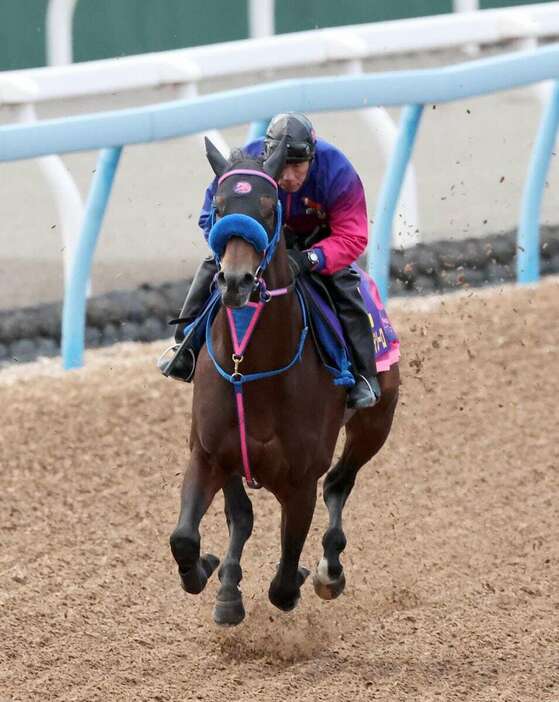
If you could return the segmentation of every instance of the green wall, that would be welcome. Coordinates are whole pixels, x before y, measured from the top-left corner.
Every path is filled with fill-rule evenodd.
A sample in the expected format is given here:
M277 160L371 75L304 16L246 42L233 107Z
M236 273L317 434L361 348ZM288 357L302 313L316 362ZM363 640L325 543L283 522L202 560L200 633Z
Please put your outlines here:
M45 65L45 17L47 4L46 0L0 0L0 70L15 69L34 66Z
M74 18L75 60L80 61L191 46L245 38L248 31L247 0L113 0L79 0ZM276 27L278 33L297 31L317 28L450 12L453 0L276 0ZM0 71L45 65L45 14L48 0L0 0ZM531 0L481 0L482 9L512 5L526 4Z
M316 0L276 0L276 31L279 33L384 20L390 20L416 16L438 14L452 11L452 0L336 0L332 1Z

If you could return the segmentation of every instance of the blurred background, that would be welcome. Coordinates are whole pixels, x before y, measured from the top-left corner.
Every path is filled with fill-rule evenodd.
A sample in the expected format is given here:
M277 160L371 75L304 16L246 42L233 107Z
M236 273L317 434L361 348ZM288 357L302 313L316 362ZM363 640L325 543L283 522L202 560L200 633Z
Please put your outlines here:
M426 106L414 153L421 241L452 240L510 231L516 227L522 189L542 107L536 91L531 87L450 104ZM189 137L162 143L125 147L95 258L92 287L95 293L189 278L207 249L197 225L198 212L211 175L199 138ZM271 30L252 28L246 0L207 0L203 3L185 0L80 0L74 4L73 31L73 61L81 62L244 39ZM63 281L61 225L51 193L34 160L0 164L0 208L4 217L0 231L0 310L63 299ZM272 30L281 33L448 13L473 6L471 2L453 3L449 0L393 0L384 3L367 0L276 0ZM0 0L0 77L47 65L46 28L47 0ZM385 164L378 142L357 112L311 114L319 135L341 148L351 158L365 185L371 219ZM177 89L170 85L153 89L48 101L34 106L38 120L177 99ZM446 65L522 47L510 43L383 56L363 61L363 70L375 72ZM332 60L319 66L260 71L256 64L253 72L231 77L201 81L198 88L203 93L284 78L346 73L346 66ZM97 153L81 153L62 157L65 164L85 199L96 165ZM558 224L559 166L554 158L543 208L543 223ZM229 146L243 145L249 124L222 132ZM0 125L17 120L17 107L3 101L0 86ZM477 3L481 9L530 4L501 0ZM389 114L397 124L400 110L390 109Z

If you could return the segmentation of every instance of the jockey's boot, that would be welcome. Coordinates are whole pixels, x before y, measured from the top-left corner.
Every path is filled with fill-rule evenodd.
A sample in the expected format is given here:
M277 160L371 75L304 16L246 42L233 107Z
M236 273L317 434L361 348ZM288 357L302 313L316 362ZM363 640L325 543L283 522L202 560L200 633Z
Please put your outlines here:
M196 319L203 309L208 299L211 286L217 270L213 257L207 257L200 265L193 279L178 318L169 323L176 324L175 335L175 344L164 352L158 361L158 367L162 374L168 377L185 382L190 382L193 378L198 351L193 344L193 335L184 336L185 328Z
M332 297L349 346L356 383L348 392L347 401L347 406L352 409L360 409L374 406L380 399L381 391L377 376L374 343L369 315L359 289L360 281L359 273L350 267L346 267L333 275L322 277Z

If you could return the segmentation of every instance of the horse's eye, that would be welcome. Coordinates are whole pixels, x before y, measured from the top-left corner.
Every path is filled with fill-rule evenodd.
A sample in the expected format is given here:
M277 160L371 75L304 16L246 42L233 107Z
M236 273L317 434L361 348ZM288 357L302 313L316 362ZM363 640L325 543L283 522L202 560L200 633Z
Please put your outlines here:
M270 217L274 214L275 206L275 201L273 197L267 196L260 196L260 214L266 219Z

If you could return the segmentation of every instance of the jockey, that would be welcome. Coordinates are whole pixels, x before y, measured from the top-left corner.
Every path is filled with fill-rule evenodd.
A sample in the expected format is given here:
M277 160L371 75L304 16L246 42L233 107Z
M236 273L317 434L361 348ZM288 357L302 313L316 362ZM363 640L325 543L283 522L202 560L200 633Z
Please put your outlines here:
M291 112L279 114L271 120L264 137L251 142L242 150L251 157L270 156L283 138L287 136L287 160L278 180L290 266L295 274L311 271L320 275L333 301L349 345L356 382L348 394L348 407L357 409L374 406L382 395L377 377L373 338L368 314L359 289L360 276L351 266L365 250L368 240L368 220L363 186L354 168L342 152L322 139L317 139L311 121L301 113ZM159 365L165 375L184 380L191 380L194 371L195 353L184 342L184 327L198 316L207 300L217 267L212 256L202 262L195 276L180 314L180 321L175 336L174 358ZM207 239L209 233L211 204L217 187L217 177L207 189L199 223Z

